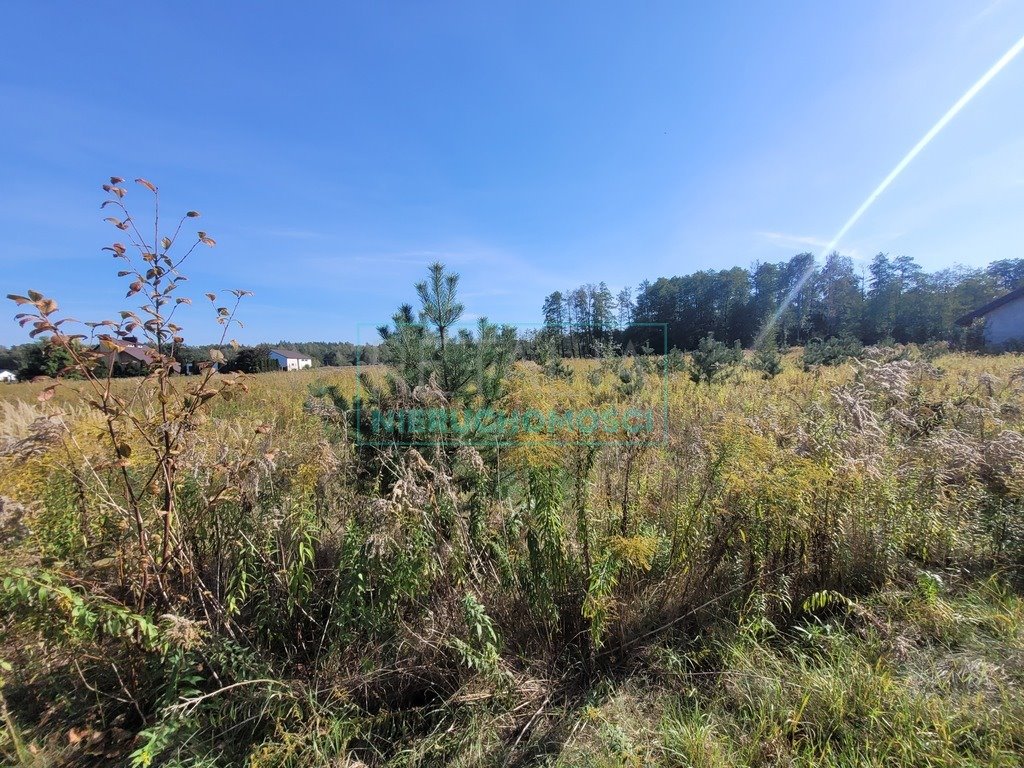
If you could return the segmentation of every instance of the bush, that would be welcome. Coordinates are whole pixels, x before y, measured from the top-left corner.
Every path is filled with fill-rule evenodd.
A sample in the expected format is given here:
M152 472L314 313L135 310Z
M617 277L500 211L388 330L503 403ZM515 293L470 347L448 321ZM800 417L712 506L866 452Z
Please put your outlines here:
M690 373L691 379L697 383L703 382L708 383L725 378L742 360L742 349L738 340L731 348L723 342L715 340L713 334L709 334L700 341L697 349L691 354Z
M250 374L281 370L279 365L269 357L269 348L265 344L260 346L243 348L227 363L221 367L222 372L228 373L235 372Z
M558 340L552 336L548 336L539 340L537 346L537 361L542 368L546 376L557 379L571 380L573 376L572 369L566 366L559 349Z
M831 337L827 340L817 339L812 339L805 346L803 356L803 365L805 372L819 366L834 366L851 359L859 358L863 353L864 347L860 341L851 337L843 338Z
M782 358L774 334L766 334L757 344L750 362L751 369L761 373L764 379L770 379L782 372Z
M672 348L664 359L664 365L667 372L672 373L685 372L688 368L687 359L684 353L677 348Z
M56 377L74 363L71 356L65 349L45 341L30 346L24 356L24 365L17 371L19 379L28 380L38 376Z

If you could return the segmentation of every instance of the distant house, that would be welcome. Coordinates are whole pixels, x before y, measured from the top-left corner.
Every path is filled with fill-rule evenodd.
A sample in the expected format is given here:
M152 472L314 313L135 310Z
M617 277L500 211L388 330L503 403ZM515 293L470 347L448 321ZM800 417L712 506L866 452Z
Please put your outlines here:
M156 359L156 351L150 348L141 346L128 346L118 352L108 352L104 354L104 361L109 365L112 355L116 364L128 369L137 368L142 372L154 363ZM180 374L181 366L175 361L170 368L175 372Z
M965 327L980 318L985 320L984 333L985 345L992 347L1003 347L1017 345L1024 345L1024 285L963 316L956 321Z
M299 370L312 367L312 359L304 354L292 350L274 349L269 352L270 357L282 370Z
M0 383L13 383L17 381L17 377L15 373L11 371L7 370L0 370Z

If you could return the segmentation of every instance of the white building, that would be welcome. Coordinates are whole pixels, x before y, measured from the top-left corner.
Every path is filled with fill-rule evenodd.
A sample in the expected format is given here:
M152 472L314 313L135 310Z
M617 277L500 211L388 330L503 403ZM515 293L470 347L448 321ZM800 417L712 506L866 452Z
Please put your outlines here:
M984 331L984 338L986 345L991 347L1024 346L1024 285L961 317L957 322L963 325L968 325L978 318L983 318L985 322Z
M17 381L17 375L11 371L7 370L0 370L0 383L13 383Z
M269 352L270 358L279 365L282 370L299 370L312 367L312 360L311 358L293 350L274 349Z

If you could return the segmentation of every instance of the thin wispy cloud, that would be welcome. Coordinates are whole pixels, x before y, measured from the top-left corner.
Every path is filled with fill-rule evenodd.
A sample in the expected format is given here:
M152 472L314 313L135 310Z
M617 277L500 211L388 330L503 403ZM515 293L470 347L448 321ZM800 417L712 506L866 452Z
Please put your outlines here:
M986 18L998 10L1006 4L1006 0L993 0L978 13L971 21L976 22Z
M774 244L787 249L795 247L799 247L808 246L816 248L821 248L827 245L828 241L826 239L813 236L792 234L780 232L765 231L767 232L757 232L758 236Z
M781 232L758 232L757 236L790 255L794 255L798 251L820 252L828 246L828 240L814 236L790 234ZM858 245L846 244L841 250L841 255L848 257L855 261L861 261L866 258L864 249ZM891 236L875 238L884 242ZM827 254L819 253L819 257Z

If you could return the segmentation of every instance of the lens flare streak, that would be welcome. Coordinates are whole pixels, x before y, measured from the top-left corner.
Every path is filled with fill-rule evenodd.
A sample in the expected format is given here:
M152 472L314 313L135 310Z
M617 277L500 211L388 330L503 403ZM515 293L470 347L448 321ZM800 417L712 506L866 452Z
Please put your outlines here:
M1024 49L1024 36L1022 36L987 72L964 93L958 100L929 130L899 162L849 218L821 253L826 256L836 248L842 239L878 198L936 136L978 93ZM778 322L785 310L793 300L814 272L813 263L796 283L759 335L756 343L761 342Z

